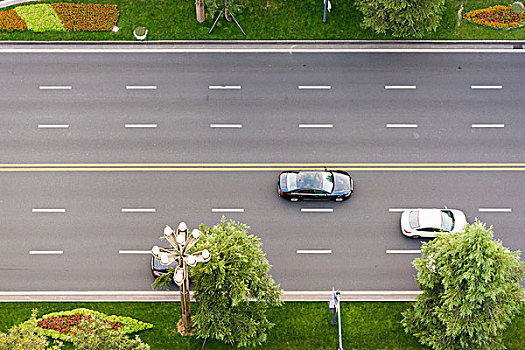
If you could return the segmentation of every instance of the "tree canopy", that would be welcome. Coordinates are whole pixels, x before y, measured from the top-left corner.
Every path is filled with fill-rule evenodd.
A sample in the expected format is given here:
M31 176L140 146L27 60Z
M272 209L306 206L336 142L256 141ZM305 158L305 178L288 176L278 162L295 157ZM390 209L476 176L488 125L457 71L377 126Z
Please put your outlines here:
M280 306L282 293L269 273L271 267L261 248L262 244L259 238L248 232L249 226L232 220L227 220L223 217L221 223L211 227L201 225L200 229L203 233L201 240L196 244L195 250L208 249L212 257L210 261L204 264L199 264L190 270L190 275L194 283L194 296L196 303L196 312L193 319L196 335L202 338L213 338L240 346L252 346L261 344L266 341L267 331L274 325L266 318L266 311L269 306Z
M476 221L473 225L466 225L464 233L440 235L435 239L427 243L423 243L421 257L414 260L413 264L417 271L416 279L422 291L413 307L406 311L402 322L407 332L419 338L421 343L434 349L444 350L457 349L503 349L502 334L520 307L520 301L524 295L520 283L524 275L524 265L520 258L520 251L511 251L503 246L500 240L493 240L493 226L487 229L483 223Z
M371 28L378 33L390 33L394 36L401 37L420 37L427 32L436 31L442 17L442 13L444 8L445 0L355 0L356 7L363 13L364 17L362 25L365 28Z

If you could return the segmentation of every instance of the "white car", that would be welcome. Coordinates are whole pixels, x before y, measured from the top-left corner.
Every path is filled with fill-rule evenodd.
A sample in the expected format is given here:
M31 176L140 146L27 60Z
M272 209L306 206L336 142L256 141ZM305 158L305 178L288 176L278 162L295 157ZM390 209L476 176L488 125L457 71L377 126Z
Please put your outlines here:
M468 223L465 215L462 211L454 209L449 209L445 207L445 209L412 209L404 211L401 216L401 228L402 232L405 236L413 238L428 237L433 238L442 233L452 233L463 232L464 226Z

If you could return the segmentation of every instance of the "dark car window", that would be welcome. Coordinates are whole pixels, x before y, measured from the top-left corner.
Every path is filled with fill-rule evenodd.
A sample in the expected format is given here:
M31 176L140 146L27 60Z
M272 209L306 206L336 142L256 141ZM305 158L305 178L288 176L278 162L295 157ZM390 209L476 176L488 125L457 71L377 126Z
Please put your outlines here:
M304 194L313 194L314 192L314 190L310 189L300 189L302 190L298 190L297 193Z
M167 271L167 267L161 264L160 260L159 260L155 258L153 260L153 265L155 270L162 271ZM177 263L175 263L168 266L175 268L177 267Z
M430 227L426 227L428 228L422 228L418 229L418 231L431 232L441 232L441 230L439 229L434 228Z
M314 190L315 195L316 194L325 195L328 194L322 190Z

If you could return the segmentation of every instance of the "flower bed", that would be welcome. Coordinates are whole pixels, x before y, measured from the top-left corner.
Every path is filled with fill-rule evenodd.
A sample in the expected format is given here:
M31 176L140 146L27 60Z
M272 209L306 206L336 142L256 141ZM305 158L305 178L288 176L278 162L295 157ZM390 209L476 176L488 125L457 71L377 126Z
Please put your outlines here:
M41 329L41 333L47 336L65 341L72 341L76 335L75 330L83 319L88 320L94 316L100 316L104 322L111 325L112 330L123 332L128 334L152 328L152 324L139 321L129 317L113 315L109 316L99 312L87 309L81 308L68 311L64 311L47 314L37 320L38 325Z
M51 5L47 4L35 4L31 5L19 6L13 9L22 19L27 25L27 29L35 32L58 31L65 31L64 27L61 22L59 17L53 9Z
M112 4L93 4L54 3L50 4L36 4L19 6L7 11L0 11L0 30L28 30L36 32L67 31L111 31L118 21L119 16L119 12L116 5Z
M499 29L505 29L507 30L525 26L525 13L518 14L514 12L511 5L506 6L504 5L496 5L488 8L475 10L465 13L465 19L473 23Z
M17 13L13 10L6 11L0 11L0 30L10 30L8 31L17 30L21 31L27 29L27 25Z
M119 12L116 5L108 4L84 4L62 3L53 3L52 6L55 11L60 18L66 30L71 31L110 31L116 24L119 16Z

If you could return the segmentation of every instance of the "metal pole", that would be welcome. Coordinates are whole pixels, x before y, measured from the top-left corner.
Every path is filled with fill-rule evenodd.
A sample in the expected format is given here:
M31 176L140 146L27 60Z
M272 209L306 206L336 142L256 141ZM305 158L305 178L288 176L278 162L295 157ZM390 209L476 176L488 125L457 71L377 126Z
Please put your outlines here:
M328 0L324 0L324 9L323 18L323 22L326 22L326 16L327 8Z
M215 21L209 31L209 35L211 33L220 17L221 16L223 11L221 10Z
M231 15L237 25L243 34L244 35L246 35L243 29L237 21L234 16L233 13Z
M338 289L336 293L337 299L337 304L338 322L339 340L339 349L337 350L343 350L342 338L341 321L340 301L340 292Z

